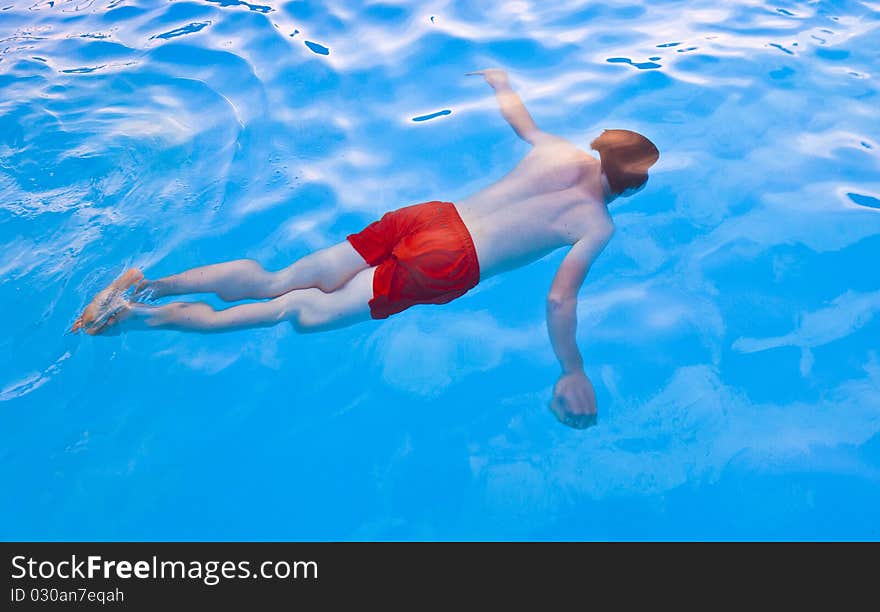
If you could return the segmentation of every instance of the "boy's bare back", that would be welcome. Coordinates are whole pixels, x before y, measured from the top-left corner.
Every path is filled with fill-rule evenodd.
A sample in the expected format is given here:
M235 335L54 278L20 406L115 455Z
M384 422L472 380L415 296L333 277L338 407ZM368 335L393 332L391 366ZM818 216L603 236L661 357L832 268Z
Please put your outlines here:
M609 235L613 226L605 205L601 166L597 159L563 138L542 132L534 135L532 148L513 170L497 182L457 203L459 213L472 235L480 261L482 278L527 264L558 248L575 243L587 235Z

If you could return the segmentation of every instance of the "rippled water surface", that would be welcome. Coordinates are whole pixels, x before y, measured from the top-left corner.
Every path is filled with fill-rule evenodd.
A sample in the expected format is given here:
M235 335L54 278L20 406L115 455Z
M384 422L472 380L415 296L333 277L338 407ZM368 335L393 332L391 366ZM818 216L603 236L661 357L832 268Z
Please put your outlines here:
M0 537L10 539L880 538L880 316L880 156L878 80L880 69L880 2L656 1L362 2L7 0L0 10L0 307L5 327L0 354ZM157 332L97 338L64 334L92 294L128 266L142 266L151 277L218 260L253 257L274 269L359 229L387 209L427 199L459 199L505 173L527 150L499 116L487 86L465 71L504 66L540 125L584 146L605 126L640 130L657 143L662 157L645 191L610 208L619 229L581 292L579 338L600 404L599 427L577 432L558 425L546 407L558 370L544 327L544 298L562 252L488 282L446 307L418 307L392 319L322 335L298 336L288 326L212 336Z

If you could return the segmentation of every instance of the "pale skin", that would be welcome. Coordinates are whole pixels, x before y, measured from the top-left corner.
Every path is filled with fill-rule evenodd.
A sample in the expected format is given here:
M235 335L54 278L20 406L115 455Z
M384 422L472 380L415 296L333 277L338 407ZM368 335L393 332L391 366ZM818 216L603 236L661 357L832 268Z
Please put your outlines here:
M577 428L595 422L596 406L595 394L576 342L577 296L591 266L613 234L614 227L606 205L614 198L598 159L565 139L540 130L502 70L490 69L467 74L482 77L493 88L503 117L531 148L513 170L492 185L454 203L475 244L482 279L530 263L559 248L570 247L554 277L547 299L547 325L551 343L563 371L554 388L550 408L560 421ZM164 329L208 333L272 326L287 321L299 332L307 333L339 328L370 319L373 268L368 265L347 240L308 255L279 271L269 272L254 260L243 259L204 266L150 281L137 270L129 270L95 298L72 328L95 334L119 329L118 323L124 321L126 329ZM135 296L146 295L155 298L196 293L213 293L228 302L254 298L262 301L216 310L204 302L172 302L162 306L117 299L118 294L135 285ZM111 316L100 318L100 311L117 298Z

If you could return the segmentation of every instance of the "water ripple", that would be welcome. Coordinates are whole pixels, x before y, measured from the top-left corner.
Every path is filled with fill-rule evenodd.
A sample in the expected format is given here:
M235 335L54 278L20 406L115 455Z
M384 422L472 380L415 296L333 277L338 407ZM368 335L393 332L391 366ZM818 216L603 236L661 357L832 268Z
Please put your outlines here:
M322 55L329 55L330 51L328 47L315 42L309 41L308 40L303 42L310 50L317 54Z
M641 70L657 69L661 67L661 65L654 62L655 61L639 62L635 62L628 58L622 57L615 57L613 58L608 58L606 61L610 63L625 63ZM653 59L660 59L658 58L650 58Z
M439 111L427 114L414 117L412 119L413 122L418 122L427 121L438 117L450 115L452 111L448 109L444 109Z
M880 200L876 197L866 195L857 193L847 193L847 197L857 205L875 209L880 209Z
M263 14L272 12L276 10L269 6L249 3L241 0L204 0L207 2L218 5L222 7L235 7L239 6L244 7L251 11L258 12Z
M202 22L193 22L184 26L162 33L150 37L150 39L169 39L193 33L198 32L211 25L212 21L204 21Z

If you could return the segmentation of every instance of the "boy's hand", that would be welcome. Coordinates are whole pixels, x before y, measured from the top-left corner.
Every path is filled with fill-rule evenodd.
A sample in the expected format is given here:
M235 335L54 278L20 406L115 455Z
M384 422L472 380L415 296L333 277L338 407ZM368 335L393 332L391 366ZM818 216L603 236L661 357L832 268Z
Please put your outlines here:
M565 374L559 378L554 388L550 409L561 423L577 429L584 429L597 424L597 408L595 394L591 381L582 370L569 374Z
M466 73L466 75L479 75L483 76L486 82L495 89L506 88L510 86L508 75L503 69L485 69Z

